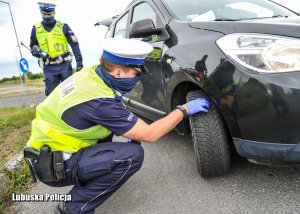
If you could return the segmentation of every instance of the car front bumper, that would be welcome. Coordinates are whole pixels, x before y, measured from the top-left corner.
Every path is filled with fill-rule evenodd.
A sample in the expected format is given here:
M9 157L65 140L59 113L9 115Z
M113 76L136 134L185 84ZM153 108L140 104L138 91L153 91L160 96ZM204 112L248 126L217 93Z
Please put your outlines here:
M250 73L242 68L236 66L229 61L225 61L213 75L209 79L204 88L207 92L214 100L224 118L230 134L232 138L244 139L249 141L258 142L263 142L279 144L296 144L300 143L300 71L294 72L271 74L258 74Z

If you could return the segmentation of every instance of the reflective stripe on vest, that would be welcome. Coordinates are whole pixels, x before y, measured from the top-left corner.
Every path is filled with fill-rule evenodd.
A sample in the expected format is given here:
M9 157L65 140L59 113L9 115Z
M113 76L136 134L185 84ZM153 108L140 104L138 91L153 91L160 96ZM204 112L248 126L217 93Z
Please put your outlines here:
M49 32L45 30L41 22L40 22L35 25L36 31L36 37L38 42L41 49L47 53L48 53L51 58L54 58L65 53L69 52L69 48L67 39L63 32L63 27L64 23L57 21L55 25L51 31Z
M75 152L82 148L95 144L99 139L103 139L109 136L112 133L107 129L100 125L96 125L87 129L81 130L72 127L67 124L61 119L63 112L76 105L98 98L114 98L115 94L113 90L108 87L96 73L95 70L97 66L94 66L89 68L85 68L81 71L76 73L63 82L58 86L55 89L36 109L36 117L32 122L31 136L27 144L28 147L32 147L37 150L45 144L49 145L53 151Z
M69 145L73 145L73 149L76 151L78 151L80 149L91 145L90 143L86 142L68 135L62 133L58 131L53 128L46 122L41 119L37 113L36 117L36 121L38 129L44 134L52 139L56 142L65 142L59 146L61 150L67 149L69 148L64 146L65 144Z

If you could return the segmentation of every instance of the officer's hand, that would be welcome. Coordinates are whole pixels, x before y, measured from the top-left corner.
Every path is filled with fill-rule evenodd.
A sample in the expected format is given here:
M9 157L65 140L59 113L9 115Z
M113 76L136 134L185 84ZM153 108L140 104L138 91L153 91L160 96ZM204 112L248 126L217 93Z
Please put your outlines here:
M204 98L197 98L197 99L187 102L186 105L188 108L188 115L193 115L199 112L205 112L207 113L210 106L210 104L208 100Z
M40 55L40 49L39 48L35 48L38 46L33 46L33 48L31 50L31 54L35 57L39 57Z
M83 65L77 65L76 68L77 73L79 71L83 68Z
M41 58L45 60L50 56L45 52L46 51L41 50L39 46L35 45L34 45L31 50L31 52L34 57Z

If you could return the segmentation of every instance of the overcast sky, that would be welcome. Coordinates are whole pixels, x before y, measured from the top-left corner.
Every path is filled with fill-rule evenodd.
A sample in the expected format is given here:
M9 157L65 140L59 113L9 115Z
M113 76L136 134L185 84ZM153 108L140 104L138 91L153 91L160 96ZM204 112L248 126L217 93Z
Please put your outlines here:
M102 51L101 47L103 38L106 31L106 27L102 26L95 27L94 24L99 21L104 19L121 13L126 6L132 1L130 0L81 0L77 1L73 0L47 0L57 4L55 18L69 24L71 28L75 33L79 41L80 47L83 57L83 62L84 66L96 64ZM9 10L8 5L0 2L0 78L5 76L10 77L13 75L19 76L18 65L20 55ZM18 37L20 42L21 41L29 47L31 29L34 24L42 20L36 0L2 0L10 3L10 5L16 27ZM35 73L40 71L36 58L32 57L28 50L21 46L21 51L24 58L26 58L29 63L29 70L35 72ZM300 13L300 4L299 0L274 0L277 1L282 2ZM74 61L72 66L75 66Z
M125 7L132 1L130 0L85 0L81 1L67 0L48 0L57 4L55 18L68 24L75 33L79 41L80 48L82 53L84 66L87 66L97 64L101 51L102 41L107 28L103 26L94 26L95 23L106 18L116 15L122 12ZM8 5L0 2L0 78L6 76L19 75L18 70L17 62L20 58L20 55L14 30L12 20L10 14ZM18 37L25 45L29 46L31 30L33 25L42 20L36 0L2 0L10 3L10 5L16 27ZM24 58L26 58L29 63L29 70L35 72L39 72L40 70L37 64L37 60L31 55L27 49L21 46L21 51ZM72 66L75 66L74 61Z

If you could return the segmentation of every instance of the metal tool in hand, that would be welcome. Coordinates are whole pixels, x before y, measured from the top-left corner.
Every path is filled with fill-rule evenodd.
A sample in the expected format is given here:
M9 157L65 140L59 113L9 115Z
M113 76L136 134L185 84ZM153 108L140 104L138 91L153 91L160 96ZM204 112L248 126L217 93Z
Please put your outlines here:
M33 49L31 49L24 44L25 43L20 42L20 44L29 50L32 54L34 56L38 58L47 59L49 56L46 52L41 49L40 48L39 46L35 45L31 48Z

